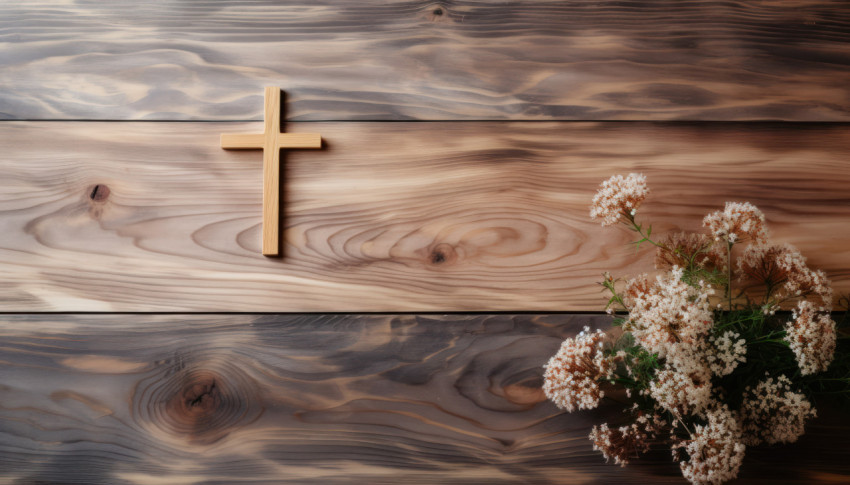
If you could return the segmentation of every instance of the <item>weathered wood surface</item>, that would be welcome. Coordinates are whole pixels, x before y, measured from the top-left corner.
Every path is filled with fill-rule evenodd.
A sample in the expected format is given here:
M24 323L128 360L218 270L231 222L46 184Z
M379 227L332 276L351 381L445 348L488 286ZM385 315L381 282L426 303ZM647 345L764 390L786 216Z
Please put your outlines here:
M228 152L217 147L220 132L255 132L258 123L147 123L4 122L0 128L0 289L0 310L5 311L533 311L599 311L605 298L596 284L605 270L624 276L651 268L650 251L635 255L632 234L620 228L604 228L589 219L589 203L599 183L614 173L646 172L652 191L640 218L655 224L655 234L677 228L699 231L702 217L728 200L749 200L765 211L775 239L800 246L814 267L825 269L839 292L850 292L850 170L850 127L842 125L800 125L588 123L292 123L287 132L318 131L325 137L326 148L319 151L288 151L285 171L283 259L260 256L261 156L256 152Z
M203 315L13 315L0 320L0 483L74 483L105 484L289 482L306 483L685 483L663 449L625 469L605 464L586 438L592 424L621 419L620 406L612 401L599 410L569 414L559 412L541 393L542 366L564 338L575 334L584 325L606 328L607 317L584 315L301 316ZM808 434L793 446L750 450L742 472L743 483L824 483L850 480L845 436L850 429L848 417L832 416L822 408L822 416L808 427Z
M649 0L623 1L372 1L342 2L327 0L272 2L213 1L135 2L131 12L124 1L74 1L0 2L0 117L15 119L150 119L241 120L262 118L262 86L279 84L290 93L289 118L314 120L375 119L750 120L850 120L850 11L845 0L778 0L739 2Z

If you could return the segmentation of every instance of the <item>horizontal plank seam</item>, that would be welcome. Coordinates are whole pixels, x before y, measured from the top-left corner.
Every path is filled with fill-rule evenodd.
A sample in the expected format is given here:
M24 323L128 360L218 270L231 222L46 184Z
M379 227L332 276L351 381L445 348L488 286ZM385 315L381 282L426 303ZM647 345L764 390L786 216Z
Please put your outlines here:
M344 315L355 316L387 316L391 315L408 316L420 315L427 316L454 316L519 315L542 316L550 315L601 316L609 315L603 311L448 311L444 312L432 311L403 311L369 312L356 311L352 312L332 312L328 311L306 312L226 312L222 311L200 312L185 311L161 312L153 311L147 312L135 311L21 311L19 312L0 312L0 316L25 315L112 315L159 316L201 315L254 316L283 315L301 315L305 316L328 315L340 316ZM835 311L830 314L834 317L844 318L847 311ZM791 315L791 311L778 311L780 315Z
M799 121L777 120L649 120L613 120L579 119L475 119L420 120L412 119L399 120L377 119L345 119L309 120L286 119L282 122L303 123L450 123L579 123L632 124L679 125L718 125L722 124L751 125L757 124L785 126L805 125L810 126L850 126L850 121ZM38 122L61 123L172 123L236 123L263 122L263 119L196 120L146 120L124 119L0 119L0 124L5 123L21 122L34 123Z
M355 311L269 312L187 311L10 311L0 312L0 316L9 315L370 315L442 315L446 316L457 315L591 315L595 316L608 315L603 311L541 311L536 310L532 311L380 311L376 312L360 311Z

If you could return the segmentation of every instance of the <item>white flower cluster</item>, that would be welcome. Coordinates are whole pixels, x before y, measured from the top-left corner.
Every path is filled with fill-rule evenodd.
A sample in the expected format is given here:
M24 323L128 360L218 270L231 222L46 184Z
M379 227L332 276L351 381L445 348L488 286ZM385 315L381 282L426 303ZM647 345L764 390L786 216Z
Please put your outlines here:
M715 376L723 376L731 374L738 365L746 362L746 341L739 338L741 334L731 331L727 331L719 336L715 336L710 339L713 349L706 354L711 371Z
M557 354L553 356L545 366L543 390L546 396L560 408L570 412L579 409L591 409L597 407L604 394L600 387L600 380L610 376L613 371L612 361L603 355L604 333L600 330L591 333L589 327L585 327L574 339L566 339L562 344Z
M630 458L649 451L651 438L656 438L657 432L667 424L658 414L650 415L639 412L633 424L616 428L611 428L605 423L592 428L589 438L593 443L593 449L601 452L607 461L612 461L621 466L625 466Z
M654 242L633 217L648 193L645 176L633 173L626 177L616 175L603 183L593 199L590 216L606 226L622 221L656 247L655 262L661 273L653 278L643 275L629 280L621 291L615 287L618 281L606 272L602 286L612 293L607 310L613 315L620 307L628 314L615 314L624 334L607 357L603 351L603 332L591 333L588 327L573 339L567 339L545 367L544 392L557 406L568 411L596 408L604 394L600 384L622 382L628 397L636 400L631 424L617 427L594 426L589 436L595 449L620 466L649 448L649 442L662 431L670 432L674 455L685 478L695 484L717 484L736 478L748 445L795 442L803 433L805 422L817 413L803 393L793 391L789 377L767 378L743 390L734 386L760 380L758 367L746 366L748 349L753 360L776 353L776 358L791 364L791 354L780 347L781 324L773 312L792 302L799 303L785 327L784 337L801 371L794 378L825 371L833 360L836 347L836 324L831 317L833 292L824 272L809 269L803 256L793 245L769 245L764 213L748 202L727 202L723 210L707 215L702 222L711 234L674 233ZM737 262L737 277L744 285L732 285L733 245L742 242L750 243ZM716 299L714 285L723 290L724 296Z
M764 215L759 209L749 202L726 202L724 210L715 212L706 216L703 221L703 225L708 227L715 239L735 243L747 240L754 244L764 244L767 240L767 232Z
M632 455L646 450L636 446L638 441L633 434L631 427L627 426L612 429L608 427L607 422L597 426L593 426L589 438L593 443L593 449L602 453L607 462L613 460L614 463L624 467Z
M836 344L836 324L828 313L817 313L813 304L809 300L800 301L791 318L786 324L786 334L785 339L788 343L795 356L802 375L808 375L825 371L833 360Z
M613 176L602 184L593 199L590 214L592 219L602 218L602 226L615 225L623 214L634 215L637 209L647 196L649 192L644 174L632 173L625 177L618 175Z
M833 295L831 285L822 270L813 271L806 264L806 258L795 248L787 243L776 257L776 265L785 276L783 288L788 298L814 296L819 297L821 304L817 310L827 312L831 311Z
M710 337L714 323L710 300L715 291L708 285L701 282L698 286L692 286L683 281L683 269L674 266L670 272L662 276L658 276L652 285L645 277L630 280L624 295L630 312L626 328L641 346L665 361L667 368L697 383L709 381L713 375L726 375L745 359L746 348L744 340L736 340L737 334L727 333L714 340Z
M746 447L742 442L742 430L736 415L725 405L719 405L706 412L707 425L696 425L690 440L683 441L678 445L688 454L688 461L679 461L683 476L695 485L708 484L718 484L736 478L743 460ZM674 458L680 459L678 452L674 449Z
M708 382L698 382L688 375L668 369L657 372L654 380L650 384L648 392L658 405L680 418L687 416L701 413L712 402L711 387Z
M763 442L769 444L794 442L803 435L805 422L810 418L816 417L816 411L803 394L792 392L791 387L791 382L785 375L781 375L776 379L769 377L759 382L754 389L749 387L745 389L742 411L743 429L743 442L749 446L759 445Z
M676 354L691 351L703 341L704 337L713 326L713 315L709 299L714 291L707 284L696 288L682 281L683 272L682 268L674 267L669 273L657 277L655 283L651 286L644 282L630 282L627 292L630 305L628 328L637 341L651 353L657 353L660 358L670 358Z

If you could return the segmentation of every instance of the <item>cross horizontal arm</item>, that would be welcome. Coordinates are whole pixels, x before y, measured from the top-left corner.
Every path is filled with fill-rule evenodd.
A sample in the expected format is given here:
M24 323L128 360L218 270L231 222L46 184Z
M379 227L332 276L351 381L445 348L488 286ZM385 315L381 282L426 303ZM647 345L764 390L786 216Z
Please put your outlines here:
M256 149L263 148L264 144L264 134L221 134L221 147L224 149Z
M276 136L276 145L280 148L290 148L317 149L321 148L322 143L320 134L310 133L281 133ZM259 149L264 147L264 134L221 134L221 147L225 149Z

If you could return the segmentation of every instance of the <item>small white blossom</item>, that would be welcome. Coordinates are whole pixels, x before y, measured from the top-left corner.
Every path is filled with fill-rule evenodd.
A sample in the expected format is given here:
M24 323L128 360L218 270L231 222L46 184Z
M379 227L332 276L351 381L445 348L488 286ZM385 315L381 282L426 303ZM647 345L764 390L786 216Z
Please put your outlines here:
M677 448L684 449L688 456L688 461L679 461L683 476L692 483L697 485L710 484L715 485L736 478L743 460L746 447L741 441L742 437L742 431L736 415L724 403L706 412L707 425L696 425L690 440L681 441L674 449L674 457L680 458Z
M825 371L833 360L836 344L836 324L827 313L817 313L813 304L809 301L805 300L800 302L792 314L792 319L786 323L786 334L785 339L794 353L802 375L808 375Z
M690 415L701 413L711 402L711 387L708 382L697 382L688 375L668 369L657 372L655 380L650 383L649 394L657 403L661 407L679 418Z
M746 341L739 338L740 334L731 331L727 331L717 337L713 337L710 339L713 349L706 354L712 373L717 376L724 376L732 373L739 364L746 362Z
M654 438L666 423L658 414L650 415L638 411L638 416L632 424L611 429L606 423L592 428L589 438L593 443L593 449L601 452L607 461L613 460L616 465L625 466L630 458L650 450L650 440Z
M615 225L623 214L635 215L637 209L647 196L649 192L646 183L646 178L643 174L631 173L626 177L616 175L603 182L592 200L590 215L592 219L602 218L602 226Z
M724 210L715 212L706 216L703 221L703 225L708 227L715 239L728 241L732 243L748 240L754 245L763 244L767 241L767 233L764 214L756 207L748 202L726 202Z
M604 394L599 385L599 381L612 375L613 367L610 360L603 355L603 347L604 333L599 330L591 333L588 326L574 338L564 340L557 354L553 356L545 366L543 390L546 396L560 408L570 412L579 409L591 409L597 407Z
M810 418L816 417L816 411L803 394L791 392L791 382L785 375L781 375L776 379L769 377L759 382L754 389L747 387L745 391L742 407L742 415L744 435L742 440L746 445L755 446L764 442L768 444L785 443L793 443L804 434L804 424Z
M670 272L662 276L658 276L652 285L646 278L632 280L628 283L625 293L625 298L629 308L629 320L626 326L637 342L651 353L658 354L659 358L666 359L670 367L683 374L696 374L705 379L709 378L710 370L706 361L701 355L706 351L708 334L713 325L713 314L709 298L715 291L707 285L693 287L682 280L683 272L682 268L674 267Z

